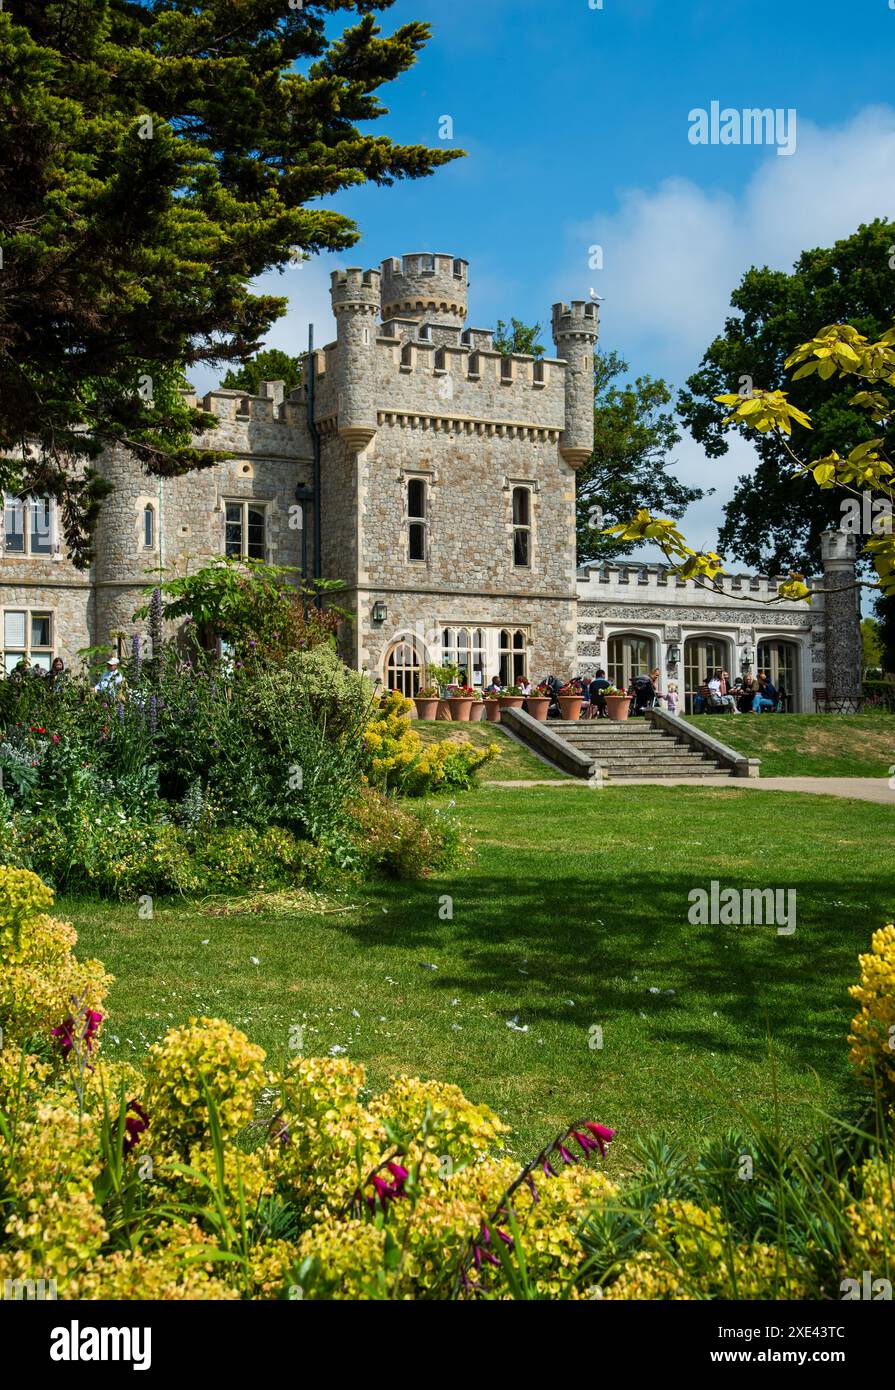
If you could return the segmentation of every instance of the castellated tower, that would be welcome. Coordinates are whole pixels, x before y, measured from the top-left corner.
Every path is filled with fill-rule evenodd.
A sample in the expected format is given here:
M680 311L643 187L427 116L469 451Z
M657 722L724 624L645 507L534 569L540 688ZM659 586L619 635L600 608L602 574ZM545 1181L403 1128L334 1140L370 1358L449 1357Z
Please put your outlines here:
M376 434L375 363L377 322L380 310L380 275L378 271L351 268L331 273L331 300L337 323L338 362L336 387L338 406L339 434L349 448L355 451L364 448Z
M448 253L419 252L384 260L379 271L352 268L332 275L331 290L338 340L315 354L314 418L320 443L323 572L344 582L339 602L355 619L343 634L344 657L390 688L410 693L424 683L432 666L454 664L479 686L496 674L509 684L526 674L536 677L570 670L575 660L575 467L592 452L591 363L598 327L594 308L580 303L556 313L558 358L500 353L490 330L467 327L468 263Z
M593 360L594 348L599 335L599 313L598 304L573 300L570 306L564 303L554 304L552 312L553 336L559 358L566 362L566 426L560 442L561 455L573 468L577 468L589 458L593 450Z
M863 652L860 625L860 590L855 587L856 537L850 532L834 529L820 535L823 566L826 674L826 686L830 700L857 708L862 694Z
M157 540L161 515L161 479L147 475L124 448L115 446L103 454L97 466L113 489L103 501L99 516L94 547L96 641L115 647L116 642L126 643L142 626L133 621L133 613L142 601L142 590L151 581L153 568L158 562ZM147 537L147 510L151 535Z
M392 319L410 319L453 328L463 328L467 315L468 289L468 262L443 253L415 253L382 261L382 316L384 321Z

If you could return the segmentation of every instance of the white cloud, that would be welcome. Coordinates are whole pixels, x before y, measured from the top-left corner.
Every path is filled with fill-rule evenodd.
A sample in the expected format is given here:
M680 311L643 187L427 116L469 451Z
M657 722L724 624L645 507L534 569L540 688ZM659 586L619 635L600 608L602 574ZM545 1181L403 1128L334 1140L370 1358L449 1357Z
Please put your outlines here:
M895 216L895 110L885 106L865 109L841 128L822 129L804 119L798 123L798 151L789 159L779 159L772 148L739 195L707 190L684 178L667 179L654 190L627 189L620 192L618 211L574 225L572 235L579 244L603 246L605 268L597 286L605 296L604 331L625 340L646 339L656 357L676 359L684 371L692 370L711 338L722 329L733 287L752 264L788 270L803 249L826 245L853 232L859 223L883 215ZM727 147L726 154L731 161L743 157L743 147ZM575 281L580 281L581 249L576 252ZM695 148L691 157L699 158L704 151Z
M573 263L555 283L567 296L569 283L580 284L584 251L594 243L603 246L604 269L591 280L605 297L601 318L603 346L621 345L636 373L662 374L677 386L695 369L710 341L723 330L733 288L752 264L789 271L802 250L827 245L854 232L860 223L882 216L895 217L895 110L886 106L868 107L839 127L822 128L803 119L798 122L798 148L794 156L781 160L772 147L740 193L706 189L685 178L669 178L652 190L632 188L620 191L617 210L574 224L568 231L576 246ZM731 495L738 474L749 471L755 454L747 443L737 440L724 460L708 460L687 436L678 450L681 476L701 486L716 486L717 494L690 509L682 525L697 543L714 545L724 502ZM742 147L726 147L728 160L743 159ZM694 147L691 159L706 153Z

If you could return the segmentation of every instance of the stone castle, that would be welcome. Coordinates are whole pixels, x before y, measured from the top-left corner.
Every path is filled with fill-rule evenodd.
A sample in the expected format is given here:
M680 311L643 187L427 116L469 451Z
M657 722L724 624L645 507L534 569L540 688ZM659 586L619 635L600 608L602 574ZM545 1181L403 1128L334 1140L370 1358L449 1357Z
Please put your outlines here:
M124 450L109 451L97 464L115 488L103 505L91 570L76 571L59 546L51 503L6 498L2 567L3 647L7 671L22 658L44 667L58 654L71 666L82 647L129 642L139 628L132 616L154 576L182 574L224 554L299 567L308 575L342 581L339 603L355 617L343 634L344 658L388 687L414 693L430 665L456 661L471 682L589 673L602 665L616 685L655 666L688 697L716 664L732 673L767 668L787 689L793 709L812 709L816 687L850 700L860 689L860 637L857 592L843 587L854 574L854 540L835 531L824 538L825 583L842 592L817 595L812 605L768 604L777 582L766 577L734 576L707 590L677 579L661 566L626 563L576 570L575 473L593 449L592 359L599 332L598 305L580 300L552 306L555 357L501 356L489 330L467 327L468 263L451 255L419 253L384 261L380 270L347 269L331 275L337 340L306 357L302 385L285 399L282 382L265 382L258 397L231 390L211 391L201 403L219 422L199 442L234 455L212 469L173 479L148 478Z

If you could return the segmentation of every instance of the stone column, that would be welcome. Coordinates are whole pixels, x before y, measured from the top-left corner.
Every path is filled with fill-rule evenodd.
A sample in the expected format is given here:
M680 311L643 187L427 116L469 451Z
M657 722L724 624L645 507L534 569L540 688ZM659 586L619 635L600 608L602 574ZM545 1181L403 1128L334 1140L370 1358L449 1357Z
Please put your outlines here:
M826 663L826 686L830 700L858 702L862 694L863 652L860 625L860 589L855 587L856 571L856 540L852 533L834 529L822 533L821 542L824 577L825 653Z

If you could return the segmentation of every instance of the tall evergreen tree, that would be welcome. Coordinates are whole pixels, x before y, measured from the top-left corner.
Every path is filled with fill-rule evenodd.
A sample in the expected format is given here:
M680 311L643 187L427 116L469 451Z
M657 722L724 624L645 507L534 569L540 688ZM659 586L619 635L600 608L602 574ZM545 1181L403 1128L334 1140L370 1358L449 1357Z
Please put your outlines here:
M194 448L190 432L214 421L183 405L183 372L199 361L245 362L286 306L282 298L250 293L252 278L301 254L348 248L359 236L353 221L318 202L358 183L422 177L462 152L396 144L367 126L387 113L376 91L409 70L428 36L428 26L411 21L383 39L372 12L389 8L392 0L178 0L6 0L0 15L0 456L0 486L54 496L60 504L64 538L76 561L84 564L103 486L89 464L108 443L121 442L154 474L172 475L213 463L219 455ZM354 12L358 21L337 37L328 37L325 22L339 11Z

